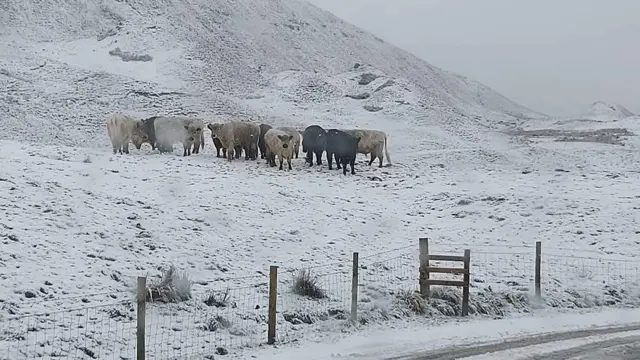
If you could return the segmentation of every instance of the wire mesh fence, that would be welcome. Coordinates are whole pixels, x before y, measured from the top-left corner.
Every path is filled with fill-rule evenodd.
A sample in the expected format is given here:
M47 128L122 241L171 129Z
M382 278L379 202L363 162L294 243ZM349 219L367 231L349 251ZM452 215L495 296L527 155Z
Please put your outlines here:
M282 343L294 341L304 336L303 332L309 330L310 326L317 328L331 326L330 319L341 320L347 319L350 306L351 292L351 261L345 261L332 264L310 267L302 269L284 269L279 272L277 290L278 288L277 309L278 313L277 320L277 341Z
M145 314L145 344L147 356L154 359L170 359L194 356L211 356L225 354L232 348L260 345L266 337L268 298L268 282L254 280L254 284L233 287L229 283L210 285L208 291L192 296L189 300L176 303L148 303Z
M412 306L415 294L420 295L420 254L418 243L377 254L359 256L355 273L357 281L355 297L353 259L348 258L336 263L304 268L279 268L277 275L277 296L274 305L270 307L270 278L265 275L205 282L206 288L178 302L162 302L160 298L147 299L143 322L146 356L155 359L168 359L225 354L233 349L255 346L267 342L271 309L275 314L275 340L281 344L307 337L309 332L337 330L350 325L354 300L359 322L365 324L378 314L382 320L411 314L392 307L398 304ZM536 246L517 246L471 245L430 241L428 253L462 256L466 248L470 250L470 314L488 314L488 308L481 302L491 302L499 308L513 306L516 298L527 304L534 296L537 282L541 290L543 302L550 306L565 307L585 307L640 304L640 261L571 256L563 249L545 249L540 258L540 279L536 281ZM91 303L88 296L74 296L50 300L55 306L44 307L34 303L31 309L48 309L36 313L0 319L0 359L28 359L46 357L70 358L91 357L98 359L135 359L137 331L136 301L133 292L118 294L106 293L93 296L101 301L110 299L116 302L56 311L50 310L71 303ZM461 268L461 262L430 260L429 266L436 268ZM432 273L430 279L460 280L463 273ZM459 299L463 289L452 287L451 291L436 300L453 301ZM445 315L458 315L458 311L431 300L430 305Z
M627 260L572 256L547 254L542 257L541 266L543 291L551 301L550 305L559 307L565 305L580 307L588 307L608 305L635 305L640 304L640 262Z
M133 303L129 300L114 303L13 317L4 319L0 323L0 359L7 360L46 358L79 358L114 359L135 358L135 343L136 323Z

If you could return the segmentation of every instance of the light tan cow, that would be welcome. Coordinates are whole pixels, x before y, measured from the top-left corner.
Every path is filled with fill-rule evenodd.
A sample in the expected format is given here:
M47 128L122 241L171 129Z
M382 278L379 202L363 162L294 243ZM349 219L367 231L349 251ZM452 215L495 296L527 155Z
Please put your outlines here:
M293 149L293 153L296 159L299 155L300 144L301 145L302 138L298 130L292 127L279 127L275 129L277 129L282 131L292 136L293 136L293 142L294 140Z
M279 170L283 170L283 163L286 158L288 165L288 170L292 170L291 161L294 151L294 136L291 135L281 130L275 129L271 129L266 132L264 137L266 146L266 154L267 164L272 167L276 166L274 157L278 156L279 160Z
M139 143L140 144L148 139L144 126L141 120L121 113L113 113L107 120L107 132L112 144L114 154L119 152L120 154L124 153L129 154L129 144L132 140L137 148Z
M225 123L212 123L207 126L212 131L212 137L219 139L223 148L227 150L227 158L230 162L234 158L238 159L243 148L245 151L245 160L256 160L258 153L258 141L260 134L260 127L253 123L238 121L232 121Z
M193 147L192 153L197 154L199 153L200 149L204 149L205 145L205 142L204 131L202 131L199 138L197 137L194 138Z
M369 163L370 166L377 157L379 160L379 167L383 167L383 154L386 156L388 164L391 165L391 161L387 144L387 136L383 131L362 129L343 129L341 130L355 137L360 139L358 146L358 153L367 154L371 155Z

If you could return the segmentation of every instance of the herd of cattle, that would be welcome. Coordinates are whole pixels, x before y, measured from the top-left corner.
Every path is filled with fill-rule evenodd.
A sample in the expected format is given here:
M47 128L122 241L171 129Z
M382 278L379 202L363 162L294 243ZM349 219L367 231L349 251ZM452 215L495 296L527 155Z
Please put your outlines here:
M332 170L332 161L334 157L338 169L342 168L345 175L349 164L351 170L351 174L355 174L354 165L357 153L370 154L369 166L379 158L379 167L383 167L383 157L386 156L387 162L391 163L387 146L387 138L384 132L377 130L356 129L346 130L331 129L326 130L317 125L309 126L301 132L291 127L281 127L275 128L266 124L257 125L251 122L239 121L232 121L224 123L212 123L205 125L211 132L211 136L217 151L217 157L223 156L229 160L238 159L244 150L246 160L256 160L259 152L262 159L266 159L270 167L276 166L276 156L279 161L279 169L282 170L285 159L290 171L292 157L298 158L300 146L306 154L305 159L309 166L313 166L313 155L316 154L316 165L322 165L322 153L326 152L328 168ZM153 149L158 149L160 153L173 152L173 143L180 142L184 147L183 157L198 153L205 144L204 130L205 124L202 120L180 116L156 116L144 119L139 119L129 115L117 113L107 119L107 131L112 143L114 153L129 153L129 145L131 141L138 150L143 143L149 143Z

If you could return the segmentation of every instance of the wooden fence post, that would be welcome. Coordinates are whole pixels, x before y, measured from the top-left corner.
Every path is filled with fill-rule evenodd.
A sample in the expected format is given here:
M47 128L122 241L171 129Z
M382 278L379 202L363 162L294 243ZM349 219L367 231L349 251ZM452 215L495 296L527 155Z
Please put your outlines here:
M278 266L270 266L269 296L268 313L268 335L267 344L271 345L275 343L276 339L276 317L277 309L276 305L277 301L277 282Z
M136 349L137 351L136 360L145 360L145 324L146 302L147 293L146 284L146 277L141 276L137 278L137 330L136 334L137 342Z
M427 268L429 265L429 238L419 238L419 281L420 293L423 297L428 298L430 294L430 287L426 282L429 278L429 273L427 272Z
M464 252L464 268L466 271L463 276L463 281L465 285L463 289L462 316L467 316L469 308L470 272L470 260L471 256L470 253L470 249L466 249Z
M535 267L535 297L537 300L541 300L541 241L537 241L536 244Z
M359 255L358 251L353 253L352 268L352 286L351 309L351 321L356 323L357 319L357 310L358 292L359 278L358 280L359 269L358 271L359 263Z

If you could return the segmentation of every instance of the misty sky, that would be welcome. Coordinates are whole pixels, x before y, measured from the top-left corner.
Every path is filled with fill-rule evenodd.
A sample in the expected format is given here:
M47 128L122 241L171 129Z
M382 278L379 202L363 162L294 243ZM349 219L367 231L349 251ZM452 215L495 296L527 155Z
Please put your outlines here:
M482 82L515 101L549 115L570 115L583 112L593 102L599 100L621 104L635 113L640 113L640 0L398 0L307 0L393 44L412 52L432 64Z

